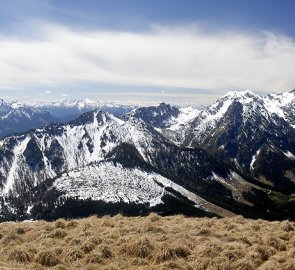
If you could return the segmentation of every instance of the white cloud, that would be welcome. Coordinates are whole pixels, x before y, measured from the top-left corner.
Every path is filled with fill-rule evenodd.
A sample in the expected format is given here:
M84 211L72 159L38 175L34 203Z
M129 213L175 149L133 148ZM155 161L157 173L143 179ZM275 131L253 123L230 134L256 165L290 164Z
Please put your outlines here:
M48 94L51 94L53 92L49 90L44 93Z
M73 30L59 26L43 26L40 37L33 40L27 40L12 38L5 36L0 37L0 88L9 87L21 87L25 85L31 85L35 86L53 84L64 85L87 82L95 82L122 85L135 85L183 87L210 89L256 89L264 91L272 91L293 89L295 84L295 41L285 36L267 32L258 32L254 34L235 31L219 33L208 33L194 29L174 28L163 28L159 27L148 33L109 32L105 31L87 32Z

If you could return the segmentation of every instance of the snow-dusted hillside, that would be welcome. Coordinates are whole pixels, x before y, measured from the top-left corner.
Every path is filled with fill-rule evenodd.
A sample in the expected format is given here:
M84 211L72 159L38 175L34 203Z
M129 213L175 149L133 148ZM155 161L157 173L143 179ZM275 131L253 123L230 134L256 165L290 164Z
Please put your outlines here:
M58 190L64 193L66 197L77 197L80 199L86 199L101 200L108 202L143 203L152 206L163 203L162 197L170 192L165 189L168 187L190 200L195 204L195 207L202 208L207 211L206 205L213 205L195 194L176 184L172 181L155 172L145 171L138 167L132 168L126 168L119 163L115 163L111 161L103 161L95 164L91 164L81 168L77 168L73 170L63 174L55 180L53 186Z

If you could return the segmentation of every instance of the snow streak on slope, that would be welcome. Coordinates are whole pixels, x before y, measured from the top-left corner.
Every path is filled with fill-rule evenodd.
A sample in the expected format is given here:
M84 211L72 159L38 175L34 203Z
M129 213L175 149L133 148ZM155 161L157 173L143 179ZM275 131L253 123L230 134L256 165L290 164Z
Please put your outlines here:
M18 176L17 171L19 165L20 167L22 160L22 155L25 150L30 139L30 137L28 136L26 137L25 137L23 141L21 141L15 146L13 150L14 156L13 162L12 162L4 189L4 194L7 194L12 187L16 177Z
M295 155L289 151L285 152L284 151L285 156L289 158L290 159L295 160Z
M255 155L253 155L250 165L250 169L253 170L254 170L254 164L256 160L260 153L260 149L256 151L258 152L255 153Z

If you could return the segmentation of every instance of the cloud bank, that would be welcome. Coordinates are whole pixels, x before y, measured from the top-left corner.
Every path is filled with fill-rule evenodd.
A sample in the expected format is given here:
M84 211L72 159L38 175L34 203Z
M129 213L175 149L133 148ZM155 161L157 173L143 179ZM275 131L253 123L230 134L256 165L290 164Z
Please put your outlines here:
M268 32L261 32L251 33L235 31L219 32L208 32L199 30L195 28L175 28L155 27L151 32L139 33L107 31L89 31L75 30L57 25L44 25L39 28L39 34L27 39L8 36L0 36L0 88L55 85L71 85L86 82L119 85L196 88L209 89L250 89L272 92L282 90L292 90L295 86L295 41L285 36Z

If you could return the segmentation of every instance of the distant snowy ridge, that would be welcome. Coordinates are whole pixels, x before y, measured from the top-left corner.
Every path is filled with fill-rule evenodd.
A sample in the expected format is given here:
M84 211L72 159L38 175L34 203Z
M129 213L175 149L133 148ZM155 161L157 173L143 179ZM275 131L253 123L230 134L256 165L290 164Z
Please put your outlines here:
M38 108L34 108L21 103L17 101L12 101L8 102L0 99L0 138L14 133L18 133L23 132L28 130L46 125L58 121L58 119L54 117L48 112Z
M139 106L135 105L127 105L114 102L105 102L92 100L88 99L82 100L75 100L65 99L65 100L54 102L46 102L42 101L29 104L30 106L44 110L49 111L53 116L61 118L67 121L73 120L81 114L87 112L95 110L102 110L113 114L116 116L120 116L131 111L133 109Z

